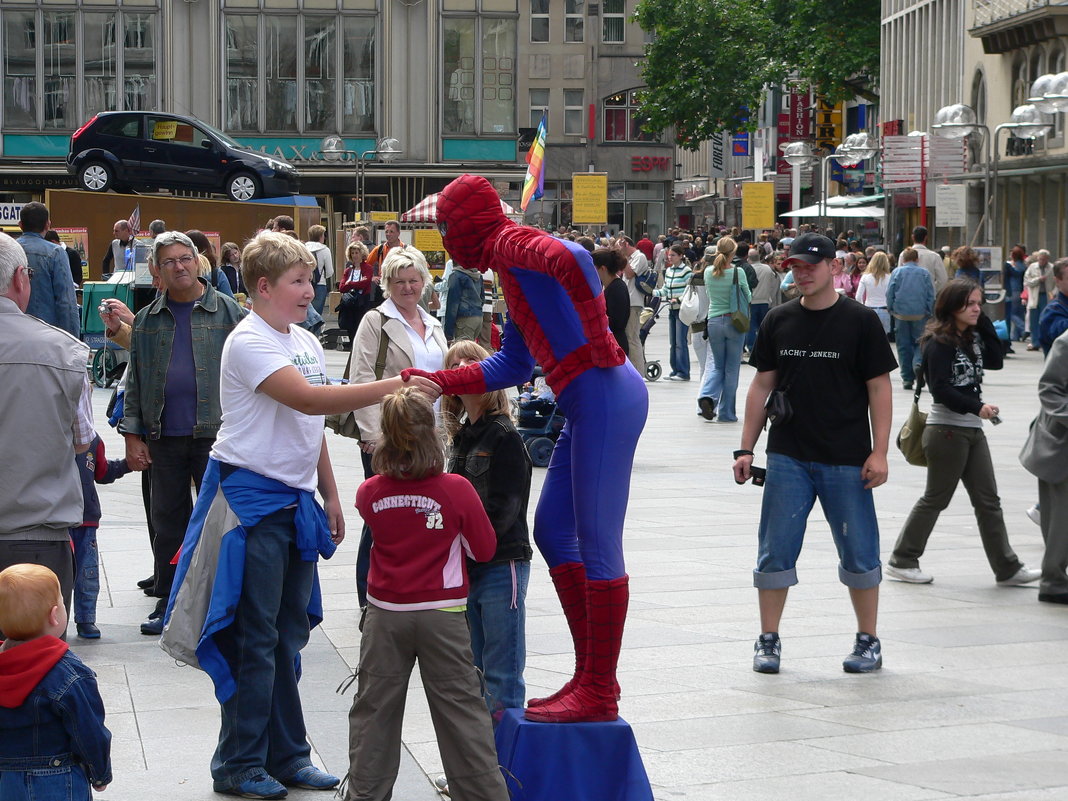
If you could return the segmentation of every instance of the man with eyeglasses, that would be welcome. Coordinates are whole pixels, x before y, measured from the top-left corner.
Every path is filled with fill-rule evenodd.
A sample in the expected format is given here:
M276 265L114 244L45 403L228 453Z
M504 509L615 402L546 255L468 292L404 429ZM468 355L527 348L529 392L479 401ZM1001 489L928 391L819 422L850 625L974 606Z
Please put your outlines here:
M44 234L50 226L49 212L46 206L39 202L29 202L20 210L20 226L24 233L17 240L27 256L27 266L32 276L31 281L32 291L26 313L64 330L76 338L80 338L81 330L76 295L69 262L64 248L45 239Z
M171 561L181 545L192 510L191 483L199 487L221 421L220 388L220 365L224 340L244 315L237 303L198 277L197 253L193 243L183 232L167 231L154 238L151 257L158 272L160 296L135 316L130 346L124 414L118 430L125 436L127 461L134 470L144 470L151 464L151 518L155 534L152 545L155 568L155 595L160 599L155 610L141 626L142 634L159 636L163 627L162 616L176 571Z
M36 271L27 266L28 256L14 239L0 235L0 375L4 376L0 384L0 440L9 445L0 464L0 570L23 561L46 566L58 575L65 604L69 611L74 580L74 564L68 530L84 521L81 485L74 456L87 450L95 435L86 365L89 348L65 332L28 314ZM65 278L70 281L70 270L64 265Z

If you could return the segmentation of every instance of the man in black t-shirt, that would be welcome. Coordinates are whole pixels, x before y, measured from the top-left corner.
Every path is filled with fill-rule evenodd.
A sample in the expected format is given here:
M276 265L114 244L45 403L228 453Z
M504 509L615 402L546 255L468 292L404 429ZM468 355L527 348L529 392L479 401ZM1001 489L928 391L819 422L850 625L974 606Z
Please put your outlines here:
M872 490L887 481L887 453L892 413L890 373L897 365L876 313L833 289L835 244L823 235L807 233L795 239L785 265L792 269L801 298L770 309L761 326L750 362L758 371L748 392L740 450L735 452L734 477L741 484L752 475L753 451L766 420L765 401L776 388L784 392L793 414L773 425L768 438L767 472L759 530L759 555L753 581L758 590L762 632L755 645L754 671L778 673L781 649L778 630L789 587L797 583L796 569L809 514L817 497L829 523L839 557L839 579L848 587L859 627L853 650L843 663L846 672L869 672L881 668L881 646L876 634L878 588L882 576L879 555L879 537Z

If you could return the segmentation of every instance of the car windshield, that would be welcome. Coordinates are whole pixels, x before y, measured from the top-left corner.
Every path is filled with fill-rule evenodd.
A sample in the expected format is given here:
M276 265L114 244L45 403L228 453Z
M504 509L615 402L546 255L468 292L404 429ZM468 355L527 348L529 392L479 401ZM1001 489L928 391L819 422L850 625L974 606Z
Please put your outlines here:
M220 139L221 141L229 146L241 149L249 149L248 147L238 142L228 135L201 120L197 119L197 123Z

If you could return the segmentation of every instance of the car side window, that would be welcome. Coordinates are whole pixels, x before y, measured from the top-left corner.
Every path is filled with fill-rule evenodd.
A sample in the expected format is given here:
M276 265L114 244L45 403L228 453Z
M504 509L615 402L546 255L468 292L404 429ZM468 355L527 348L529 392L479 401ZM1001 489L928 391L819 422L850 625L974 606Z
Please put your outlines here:
M136 116L118 116L103 119L95 130L99 134L104 135L135 138L139 136L139 118Z

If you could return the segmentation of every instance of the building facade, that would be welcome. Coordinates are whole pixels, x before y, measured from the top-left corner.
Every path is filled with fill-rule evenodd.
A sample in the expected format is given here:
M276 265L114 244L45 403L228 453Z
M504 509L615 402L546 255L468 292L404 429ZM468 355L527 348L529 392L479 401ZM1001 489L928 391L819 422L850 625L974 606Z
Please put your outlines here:
M887 120L903 120L905 129L933 133L934 114L943 106L960 103L971 107L985 132L968 138L966 171L946 180L967 185L968 225L959 229L934 229L938 244L989 244L1007 251L1017 242L1032 250L1045 247L1056 255L1068 252L1068 232L1061 223L1068 205L1068 146L1063 113L1050 114L1048 134L1034 141L1018 139L1011 128L1002 128L994 142L998 126L1011 121L1014 108L1028 104L1031 85L1040 75L1063 72L1068 66L1068 5L1054 0L882 0L882 117ZM929 217L937 227L938 210L929 199Z
M609 228L662 229L671 192L672 148L641 133L635 110L643 32L628 20L636 0L439 0L419 3L379 0L0 0L0 61L3 71L4 102L0 114L0 200L28 200L49 186L74 186L63 165L71 133L100 110L154 109L196 116L249 146L285 158L301 168L303 193L319 196L323 210L350 218L362 210L402 212L464 171L493 179L505 198L517 205L525 164L517 139L548 110L546 197L528 208L528 221L551 225L570 222L570 174L592 170L609 175ZM398 140L402 154L388 165L375 158L376 143L386 136ZM345 153L330 161L319 151L324 136L341 136ZM363 157L366 168L364 209L357 209L356 160Z

